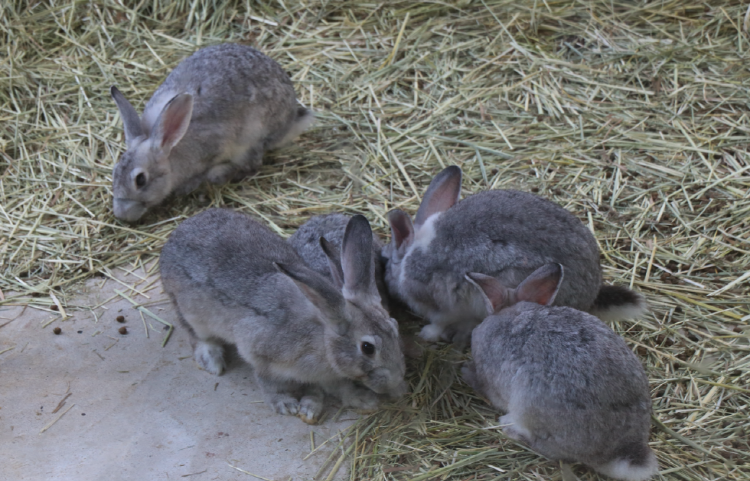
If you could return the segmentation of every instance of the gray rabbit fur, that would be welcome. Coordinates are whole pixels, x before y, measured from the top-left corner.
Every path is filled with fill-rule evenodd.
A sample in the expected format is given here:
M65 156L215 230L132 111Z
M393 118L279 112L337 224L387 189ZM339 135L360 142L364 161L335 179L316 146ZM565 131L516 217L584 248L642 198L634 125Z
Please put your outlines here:
M211 209L186 220L172 234L161 252L160 269L163 286L171 299L179 319L189 329L197 363L205 370L218 375L224 370L223 343L235 344L241 357L253 366L257 380L270 406L278 413L299 415L304 421L314 423L320 418L326 394L338 398L345 406L372 411L383 398L399 396L405 392L404 365L397 324L382 307L373 277L372 253L372 234L367 220L361 216L354 216L346 228L339 265L330 264L341 284L337 285L306 266L290 244L248 215L225 209Z
M321 245L321 237L328 241L336 251L340 251L342 246L346 227L352 217L339 213L313 216L296 230L293 235L287 239L308 266L320 274L331 279L331 272L328 258ZM384 269L381 256L382 244L377 234L373 232L372 239L372 260L374 267L375 281L383 306L387 311L389 306L388 293L383 277Z
M113 207L117 219L133 222L140 218L148 209L162 202L170 193L185 194L195 189L205 180L217 184L240 179L255 172L261 165L264 152L281 146L292 141L312 124L313 112L298 106L293 86L287 74L274 60L249 46L228 43L204 48L199 50L181 62L158 88L148 102L141 117L115 86L111 87L111 94L117 105L123 120L127 149L116 163L113 174Z
M462 174L459 167L451 166L439 173L432 181L417 212L414 224L406 213L397 209L389 213L392 236L391 242L383 248L383 256L386 261L385 280L391 296L405 302L417 313L430 321L420 334L426 341L451 340L460 348L469 342L472 330L485 316L483 303L478 293L464 278L465 272L478 272L500 278L504 285L515 287L535 269L552 261L565 265L568 280L557 295L556 304L593 312L603 317L616 318L637 315L643 308L643 299L631 290L614 286L602 286L598 246L593 234L574 216L553 202L532 194L510 190L494 190L482 192L458 201Z
M563 268L558 264L547 264L534 272L515 289L509 289L498 279L476 273L467 274L467 279L483 297L489 316L472 332L472 360L462 368L465 381L497 408L508 413L498 419L506 435L525 444L549 459L583 463L606 475L622 480L644 480L658 472L658 463L648 444L651 408L648 379L640 362L623 340L598 318L570 307L550 307L563 276Z

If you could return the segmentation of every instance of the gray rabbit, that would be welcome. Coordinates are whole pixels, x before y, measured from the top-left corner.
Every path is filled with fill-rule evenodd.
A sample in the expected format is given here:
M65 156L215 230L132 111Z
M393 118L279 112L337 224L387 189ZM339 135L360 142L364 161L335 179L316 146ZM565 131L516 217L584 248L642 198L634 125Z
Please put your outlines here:
M482 296L488 317L472 332L472 360L462 368L465 381L498 408L507 413L499 419L507 436L526 444L549 459L581 462L608 476L625 480L645 480L658 472L658 463L648 444L651 408L648 379L640 362L623 340L598 318L570 307L551 307L562 281L563 269L560 264L548 264L539 268L513 290L496 278L472 272L466 278Z
M641 296L626 288L602 285L598 246L593 234L574 216L553 202L532 194L510 190L492 190L472 195L459 202L462 172L458 166L452 166L443 170L432 180L418 209L414 224L406 213L395 209L388 214L393 238L383 249L383 256L386 260L385 281L392 296L405 302L417 313L431 321L419 334L426 340L452 339L460 348L469 342L472 330L486 315L481 297L464 278L465 272L476 272L499 277L504 286L515 287L534 270L547 263L556 262L565 265L568 281L561 288L555 303L590 312L605 319L614 319L638 315L646 306Z
M149 100L141 117L115 86L111 87L111 94L117 105L123 120L127 149L115 166L113 174L114 213L117 218L131 222L136 221L150 208L160 203L171 193L185 194L195 189L205 180L217 184L239 179L256 171L261 165L264 152L291 142L313 123L313 112L298 106L293 86L287 74L275 61L251 47L235 44L222 44L201 49L182 61L170 74Z
M219 375L225 368L222 343L235 344L241 357L253 366L258 383L272 408L280 414L297 414L306 422L314 423L320 418L326 394L340 399L345 406L366 410L374 410L383 398L402 395L407 387L404 378L405 366L396 322L382 308L373 277L371 228L363 216L354 216L346 227L339 261L331 258L334 283L307 267L291 245L249 216L228 209L211 209L184 221L172 234L161 252L160 269L163 286L171 298L179 319L189 329L197 363L208 372Z
M351 218L350 216L338 213L314 216L302 225L298 229L288 240L307 265L318 273L331 279L331 270L329 266L329 255L324 250L323 245L329 244L325 248L331 255L336 256L342 246L346 228ZM383 307L388 311L388 294L383 277L383 266L381 258L382 243L377 235L373 231L372 240L372 257L376 286L380 295Z

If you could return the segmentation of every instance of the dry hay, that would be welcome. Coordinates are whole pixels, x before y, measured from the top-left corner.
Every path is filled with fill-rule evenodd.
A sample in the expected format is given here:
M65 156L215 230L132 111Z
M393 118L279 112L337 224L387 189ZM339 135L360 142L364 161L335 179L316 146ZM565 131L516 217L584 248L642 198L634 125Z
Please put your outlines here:
M72 282L149 263L177 222L210 206L230 206L257 215L284 236L311 215L336 210L363 213L386 236L385 213L396 206L413 213L430 177L445 165L459 164L465 171L464 195L490 188L516 187L546 195L572 211L594 231L600 243L606 280L634 287L648 297L653 312L641 320L614 324L646 365L651 382L656 422L650 443L659 456L663 479L749 479L748 412L750 367L748 266L750 262L748 176L748 47L746 7L739 2L536 0L401 2L324 1L204 2L153 0L126 6L112 2L3 2L0 13L2 40L0 103L2 170L0 221L1 286L6 303L65 306ZM106 89L116 83L138 110L178 61L199 47L227 41L254 44L279 61L295 80L301 102L319 112L318 125L294 146L273 154L258 176L238 184L203 188L150 213L139 225L125 225L112 218L110 185L112 165L123 147L121 121ZM497 413L456 378L461 357L447 348L429 350L411 366L412 394L400 403L355 423L328 466L352 459L351 479L562 479L561 469L506 438L494 426ZM574 468L580 479L596 479L589 470Z

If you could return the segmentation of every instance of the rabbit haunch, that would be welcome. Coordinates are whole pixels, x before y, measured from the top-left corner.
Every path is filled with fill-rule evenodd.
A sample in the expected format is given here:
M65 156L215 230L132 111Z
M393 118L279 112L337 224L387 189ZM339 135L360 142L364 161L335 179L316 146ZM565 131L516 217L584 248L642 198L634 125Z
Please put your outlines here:
M225 209L211 209L184 221L172 234L162 250L160 268L164 288L171 298L179 319L189 330L198 364L211 373L220 374L224 368L222 343L235 344L241 357L253 366L257 381L274 411L284 414L299 414L306 422L315 422L321 414L326 396L336 397L346 406L362 409L374 409L382 399L405 393L404 365L397 325L382 307L373 277L372 254L372 232L365 217L355 215L347 225L340 254L327 247L333 282L306 266L291 245L249 216Z
M608 319L616 315L636 315L643 310L643 300L638 294L621 287L602 285L598 246L592 234L578 219L557 204L532 194L509 190L494 190L482 192L458 201L461 184L461 170L454 165L445 169L434 178L426 192L413 223L407 214L397 209L388 214L393 237L383 250L386 266L385 280L391 295L405 302L416 312L431 321L421 334L426 340L451 339L459 345L469 341L471 329L484 318L482 301L463 277L466 272L477 272L500 277L506 285L515 286L538 267L552 261L564 264L569 280L562 286L555 303L595 313Z
M113 206L116 218L128 221L136 221L151 207L159 204L171 193L183 194L192 191L205 180L216 184L239 179L255 172L261 165L264 152L291 142L313 122L313 112L298 106L293 86L288 76L275 61L251 47L234 44L223 44L201 49L180 63L170 74L148 102L141 117L115 86L110 90L123 120L127 149L115 166L113 177Z
M534 450L550 459L581 462L608 476L625 480L644 480L658 472L657 460L648 445L651 408L648 379L642 365L623 340L599 319L589 314L567 307L550 307L564 279L560 264L548 264L536 270L515 289L509 288L496 278L470 272L466 278L483 298L488 317L472 332L472 360L462 368L465 381L505 414L498 419L507 435L530 446Z

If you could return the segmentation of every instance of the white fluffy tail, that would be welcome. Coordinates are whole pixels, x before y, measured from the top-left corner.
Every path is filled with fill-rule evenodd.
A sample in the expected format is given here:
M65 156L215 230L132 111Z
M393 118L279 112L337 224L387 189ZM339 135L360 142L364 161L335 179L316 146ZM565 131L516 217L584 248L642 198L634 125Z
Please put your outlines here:
M631 460L623 458L618 458L605 465L596 467L596 470L610 477L621 480L630 481L641 481L646 480L658 473L658 462L656 456L649 448L645 447L647 453L643 459L637 464Z
M625 287L610 285L602 285L592 307L589 312L606 322L639 317L647 311L647 307L645 299L639 294Z

